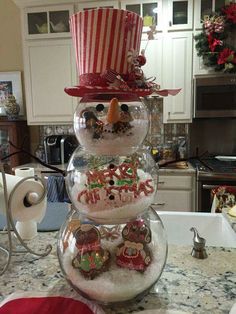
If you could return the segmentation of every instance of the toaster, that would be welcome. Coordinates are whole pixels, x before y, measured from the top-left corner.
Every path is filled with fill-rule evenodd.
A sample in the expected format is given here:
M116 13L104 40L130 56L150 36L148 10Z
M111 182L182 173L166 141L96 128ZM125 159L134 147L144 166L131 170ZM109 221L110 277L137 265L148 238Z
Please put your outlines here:
M73 135L49 135L51 136L47 136L44 140L44 146L46 163L51 164L63 164L68 162L71 156L78 144L76 137Z

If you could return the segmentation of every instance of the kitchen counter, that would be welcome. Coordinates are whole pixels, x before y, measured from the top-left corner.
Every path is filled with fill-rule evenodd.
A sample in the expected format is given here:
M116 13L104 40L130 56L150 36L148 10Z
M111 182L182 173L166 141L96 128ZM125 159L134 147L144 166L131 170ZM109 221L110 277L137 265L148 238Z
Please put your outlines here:
M56 171L44 166L37 162L30 162L32 163L27 163L19 166L12 169L13 171L13 173L16 168L23 168L27 167L34 168L35 172L35 174L37 174L39 175L41 171ZM66 170L67 166L67 164L62 164L58 165L52 165L52 166L60 169L61 170Z
M169 167L167 166L159 169L159 173L162 174L173 174L177 175L182 174L188 174L195 175L196 171L195 170L189 162L188 165L186 168L170 167L169 165Z
M146 309L164 309L181 310L187 313L213 313L215 314L228 313L236 300L236 249L230 249L207 247L208 258L204 260L200 260L196 259L191 256L191 247L186 246L182 247L170 245L166 266L160 279L152 291L140 301L133 304L129 302L129 306L124 308L112 307L104 309L106 314L121 314L134 313ZM24 291L36 291L58 293L61 295L74 293L69 285L62 275L57 258L56 251L57 232L38 233L36 238L30 242L30 246L36 251L43 250L48 243L53 244L53 250L47 257L41 258L28 253L19 254L13 257L8 270L0 279L0 301L13 292ZM6 240L6 234L0 232L0 244L3 245ZM0 253L0 262L2 257Z

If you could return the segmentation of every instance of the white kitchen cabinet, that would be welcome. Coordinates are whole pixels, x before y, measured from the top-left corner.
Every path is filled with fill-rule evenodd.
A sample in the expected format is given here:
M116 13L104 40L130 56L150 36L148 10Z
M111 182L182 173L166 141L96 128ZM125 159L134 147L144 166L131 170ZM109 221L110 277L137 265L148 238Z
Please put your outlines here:
M166 22L168 31L191 30L193 27L193 0L167 0L169 1L164 1L165 5L167 4L165 17L166 15L167 17Z
M185 191L171 190L173 191L158 190L157 193L157 206L155 206L155 209L161 211L182 211L189 212L193 211L192 208L192 191Z
M121 9L123 9L128 10L136 13L143 17L143 32L146 32L150 30L150 26L156 25L157 32L158 31L162 30L162 19L163 15L162 6L162 1L160 0L153 1L149 0L139 0L141 1L133 0L122 0L120 1Z
M70 33L69 24L69 18L73 13L74 10L73 5L59 5L55 6L51 6L24 8L24 35L25 39L34 39L66 37L71 37Z
M175 32L171 33L165 34L165 39L163 43L163 86L166 88L181 88L180 93L174 97L170 96L164 98L163 117L164 123L182 122L186 123L191 122L192 118L192 44L193 46L192 32Z
M230 3L231 2L235 2L231 0L195 0L194 3L194 28L197 29L201 29L202 27L202 21L204 17L204 15L210 15L211 13L216 11L223 7L225 5Z
M145 77L151 80L155 78L155 82L160 85L161 85L162 88L163 69L163 65L162 61L163 57L163 34L159 33L155 35L155 39L153 40L148 41L147 38L147 34L143 34L141 44L141 50L144 49L145 51L146 63L142 68L143 71L145 75Z
M194 187L194 174L192 173L176 174L172 172L171 174L166 173L164 174L160 174L159 179L158 187L155 199L155 206L154 206L156 210L165 211L195 211L195 201L194 194L195 196Z
M64 88L68 86L73 86L77 84L76 75L75 54L70 32L69 27L69 17L74 13L74 1L50 0L26 0L22 1L14 0L21 10L23 58L24 60L24 81L27 117L27 123L30 125L36 125L61 124L72 123L74 111L77 104L77 99L69 96L64 92Z
M65 86L72 86L76 84L76 70L74 52L72 45L71 39L56 39L54 40L37 40L25 42L24 53L24 69L27 116L28 124L32 125L41 124L49 124L72 123L73 119L73 115L76 105L77 99L67 95L64 91Z

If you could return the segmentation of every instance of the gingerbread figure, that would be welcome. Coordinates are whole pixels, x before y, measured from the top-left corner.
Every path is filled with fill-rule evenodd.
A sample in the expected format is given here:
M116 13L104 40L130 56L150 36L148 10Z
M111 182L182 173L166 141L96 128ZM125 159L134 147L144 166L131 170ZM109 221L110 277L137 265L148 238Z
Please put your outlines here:
M124 228L122 232L122 236L124 240L124 242L120 244L117 248L116 257L116 262L118 266L142 272L144 272L148 266L151 262L151 258L150 251L147 244L151 242L151 232L149 227L145 224L143 220L137 220L127 224Z
M81 273L86 277L90 279L94 279L98 275L108 269L110 260L110 251L105 250L101 247L99 230L94 226L90 224L83 224L75 230L74 235L76 242L76 247L78 248L78 252L76 256L72 261L73 267L78 268Z

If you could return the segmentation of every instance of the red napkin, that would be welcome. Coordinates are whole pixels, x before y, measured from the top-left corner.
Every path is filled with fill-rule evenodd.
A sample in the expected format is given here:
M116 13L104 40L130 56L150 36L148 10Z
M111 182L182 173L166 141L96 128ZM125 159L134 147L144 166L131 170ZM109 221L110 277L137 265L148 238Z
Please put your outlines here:
M10 300L6 302L3 301L2 306L0 304L0 314L60 314L86 314L103 313L98 310L93 311L90 306L85 303L81 301L66 297L58 296L49 296L43 297L30 297L10 298Z

